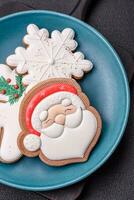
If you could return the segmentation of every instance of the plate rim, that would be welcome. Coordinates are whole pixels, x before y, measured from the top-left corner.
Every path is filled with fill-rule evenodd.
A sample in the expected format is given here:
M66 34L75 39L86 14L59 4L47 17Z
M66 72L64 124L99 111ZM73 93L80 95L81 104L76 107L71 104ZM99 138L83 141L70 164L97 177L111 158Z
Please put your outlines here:
M120 132L116 141L113 145L109 151L95 167L78 177L72 180L68 181L67 181L64 183L58 184L51 186L42 186L38 187L22 185L23 184L12 183L12 182L1 179L0 178L0 183L10 186L20 189L35 191L45 191L57 189L71 185L80 181L87 177L93 173L98 169L108 160L115 150L121 140L125 130L127 123L129 114L130 106L130 94L129 85L126 73L124 67L124 66L119 57L119 56L115 50L105 37L103 35L90 25L74 17L70 16L69 15L53 11L47 10L31 10L29 11L24 11L18 12L11 14L5 16L0 18L0 23L11 18L16 17L21 15L30 14L47 14L54 15L70 19L75 22L78 23L87 29L88 29L98 36L97 37L101 39L105 44L114 56L116 59L122 73L122 76L124 80L124 86L126 93L126 109L124 119Z

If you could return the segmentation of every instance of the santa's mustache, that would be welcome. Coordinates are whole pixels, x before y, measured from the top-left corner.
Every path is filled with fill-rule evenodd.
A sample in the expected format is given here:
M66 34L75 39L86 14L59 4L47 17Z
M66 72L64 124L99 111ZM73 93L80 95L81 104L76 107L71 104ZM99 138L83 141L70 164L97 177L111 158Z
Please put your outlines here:
M78 109L77 107L77 110L73 113L66 116L65 125L66 127L71 128L75 128L81 124L82 118L82 110L80 106Z
M54 122L51 126L48 127L41 130L41 133L45 134L47 136L52 138L56 138L62 135L62 134L64 130L64 125L61 125Z
M55 123L55 122L50 126L41 130L41 133L45 134L47 136L52 138L56 138L60 136L61 136L64 131L64 128L68 127L69 128L75 128L79 126L81 124L82 120L82 110L81 108L77 108L77 109L74 113L66 115L65 124L63 125Z

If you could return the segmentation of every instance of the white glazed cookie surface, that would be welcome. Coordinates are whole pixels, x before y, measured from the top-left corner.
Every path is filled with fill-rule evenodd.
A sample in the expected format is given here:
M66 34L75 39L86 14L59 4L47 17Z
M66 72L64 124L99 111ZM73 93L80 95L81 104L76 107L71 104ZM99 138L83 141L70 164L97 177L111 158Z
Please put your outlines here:
M30 24L27 28L27 34L24 38L24 42L29 46L26 48L20 47L16 48L15 53L7 58L7 65L14 66L19 74L23 74L28 73L28 75L25 75L23 79L23 83L28 84L35 81L40 81L51 78L70 78L73 76L79 78L83 76L84 72L87 72L91 70L93 66L89 60L84 59L84 55L80 52L73 53L77 46L77 42L73 39L74 37L74 31L69 28L64 29L62 32L55 30L51 33L51 37L49 37L49 32L45 29L39 29L35 24Z
M40 139L37 135L31 134L30 134L25 137L23 143L24 141L24 144L25 148L29 151L37 151L40 147L41 143Z
M3 135L0 147L0 157L3 161L10 162L17 160L21 155L20 151L17 145L17 138L21 130L19 125L18 118L19 112L19 108L21 100L19 102L11 106L10 105L9 103L1 103L0 106L0 127L4 128L3 129Z

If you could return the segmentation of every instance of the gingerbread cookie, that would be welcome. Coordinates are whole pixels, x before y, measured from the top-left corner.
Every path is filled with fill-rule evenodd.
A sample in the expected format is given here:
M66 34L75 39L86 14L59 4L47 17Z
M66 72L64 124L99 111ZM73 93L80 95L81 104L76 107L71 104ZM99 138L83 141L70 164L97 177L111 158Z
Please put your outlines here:
M18 138L18 145L22 153L27 156L32 157L39 155L40 159L44 162L49 165L59 166L77 162L83 162L87 160L90 153L93 148L98 140L101 130L101 119L98 113L95 108L91 107L87 97L81 90L78 84L72 79L63 78L61 79L52 79L44 81L36 86L31 90L27 93L21 104L19 115L20 125L22 130Z
M84 73L88 72L92 69L93 65L89 60L84 59L83 53L79 52L74 52L78 44L74 39L74 31L68 27L62 31L54 30L50 37L47 29L39 29L36 25L30 24L27 28L27 34L23 40L26 46L16 48L15 53L7 58L7 63L12 69L5 65L0 66L0 118L0 160L3 162L12 162L20 158L22 154L29 156L35 156L39 155L44 162L50 165L63 165L75 162L81 162L86 160L89 154L99 138L101 127L101 120L99 115L95 109L91 107L87 98L82 92L79 86L72 78L79 79L83 77ZM80 133L84 130L84 134ZM17 143L17 137L18 139L18 146Z

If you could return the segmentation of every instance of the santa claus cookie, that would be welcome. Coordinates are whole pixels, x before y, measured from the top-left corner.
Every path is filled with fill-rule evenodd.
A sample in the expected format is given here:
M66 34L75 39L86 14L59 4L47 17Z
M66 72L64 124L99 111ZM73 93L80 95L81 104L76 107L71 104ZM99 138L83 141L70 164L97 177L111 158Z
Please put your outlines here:
M44 81L36 86L31 90L27 93L21 104L20 108L19 115L20 126L22 130L18 138L18 145L22 154L30 157L39 156L42 161L49 165L59 166L79 162L83 162L87 160L90 153L93 148L98 140L101 130L101 119L97 111L90 104L88 99L86 95L82 92L80 87L74 80L65 78L59 79L52 79Z

